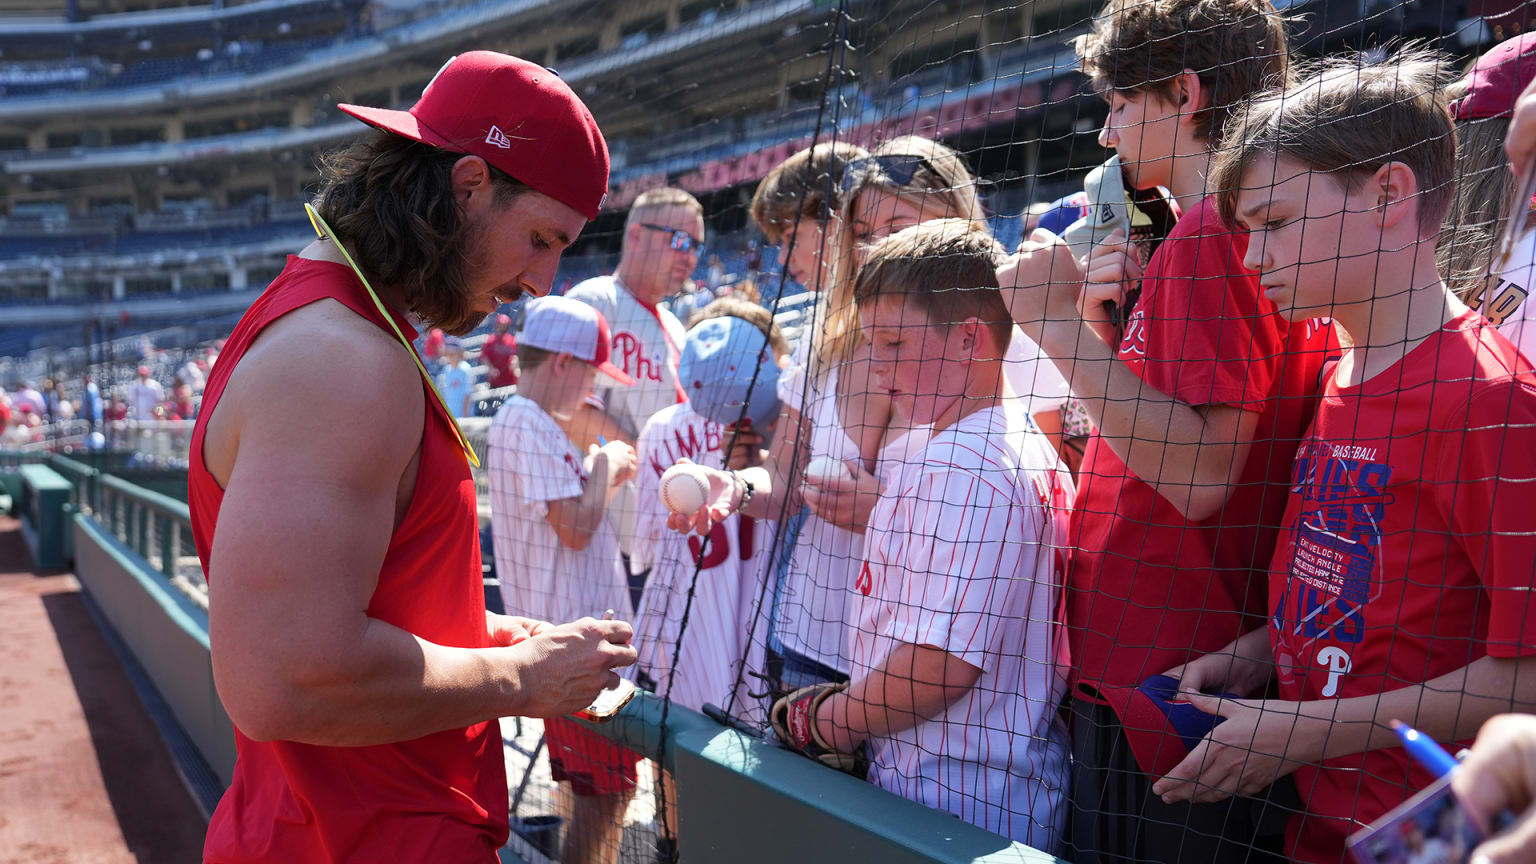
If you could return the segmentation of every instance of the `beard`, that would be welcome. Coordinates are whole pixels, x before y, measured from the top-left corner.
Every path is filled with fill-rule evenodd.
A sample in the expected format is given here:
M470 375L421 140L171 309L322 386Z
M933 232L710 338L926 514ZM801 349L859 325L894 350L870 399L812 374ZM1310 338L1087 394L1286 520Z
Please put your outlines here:
M492 312L483 311L480 307L485 298L473 289L489 268L490 233L488 221L467 225L457 244L459 249L444 254L458 254L457 266L441 266L432 279L419 286L419 293L413 300L412 307L430 326L440 328L447 334L461 337L472 333ZM500 296L501 302L512 302L521 297L523 292L520 287L513 287Z

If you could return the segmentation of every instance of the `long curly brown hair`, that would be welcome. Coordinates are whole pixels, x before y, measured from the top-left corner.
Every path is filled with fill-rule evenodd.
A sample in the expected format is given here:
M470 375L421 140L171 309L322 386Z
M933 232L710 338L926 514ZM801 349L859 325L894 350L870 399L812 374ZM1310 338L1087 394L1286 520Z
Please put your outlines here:
M439 149L377 129L359 141L321 157L321 184L313 204L372 283L402 289L408 309L442 330L459 336L475 328L485 316L474 308L475 299L465 278L475 265L468 257L473 238L453 191L452 167L464 155ZM493 178L495 205L504 207L530 187L487 165Z

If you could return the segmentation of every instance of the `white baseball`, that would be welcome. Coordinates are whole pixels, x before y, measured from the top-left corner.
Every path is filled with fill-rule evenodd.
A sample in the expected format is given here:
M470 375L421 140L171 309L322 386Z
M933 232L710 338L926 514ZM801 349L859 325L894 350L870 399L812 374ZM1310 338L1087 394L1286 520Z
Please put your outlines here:
M709 486L707 478L697 466L685 463L678 463L667 469L661 476L658 489L662 501L670 512L686 515L694 514L706 503Z
M851 476L851 472L846 464L841 460L823 456L812 459L807 466L805 472L805 479L813 484L823 485L832 480Z

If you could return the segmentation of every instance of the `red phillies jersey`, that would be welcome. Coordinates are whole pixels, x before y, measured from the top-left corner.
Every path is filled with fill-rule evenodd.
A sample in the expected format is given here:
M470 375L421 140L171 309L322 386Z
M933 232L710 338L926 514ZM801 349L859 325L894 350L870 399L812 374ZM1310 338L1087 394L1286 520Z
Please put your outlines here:
M1067 621L1076 685L1091 699L1101 692L1112 707L1121 703L1115 692L1226 644L1263 623L1266 572L1285 501L1285 484L1295 447L1312 416L1321 368L1335 340L1326 320L1289 325L1260 294L1255 274L1241 267L1248 234L1223 224L1210 197L1187 212L1147 263L1140 300L1127 323L1118 357L1145 382L1185 404L1234 406L1260 414L1253 443L1238 482L1223 510L1204 522L1190 523L1151 486L1131 472L1097 431L1090 437L1079 479L1079 490L1070 524L1072 553L1067 580Z
M513 361L516 350L516 340L510 333L498 335L490 335L481 348L481 356L491 370L487 385L493 388L505 387L516 384L518 379L513 369Z
M233 780L212 817L204 850L205 862L468 861L492 862L508 835L508 795L498 724L489 722L386 745L350 748L250 740L236 728L237 761ZM392 536L366 613L440 645L471 648L488 647L474 484L464 455L445 414L422 384L422 397L427 403L417 484L410 507ZM253 304L235 328L209 378L191 446L189 500L195 544L206 575L210 570L210 558L223 492L202 461L203 439L224 387L250 345L267 325L293 310L322 299L333 299L385 330L387 325L348 266L289 256L285 270ZM401 315L394 319L409 340L417 335ZM216 580L210 580L213 603L218 601Z
M1531 522L1536 496L1536 377L1518 351L1476 312L1468 312L1410 351L1398 364L1357 386L1343 387L1330 375L1315 420L1296 455L1289 501L1270 576L1271 635L1283 699L1298 701L1370 696L1432 680L1486 655L1515 657L1536 652L1536 621L1528 607L1536 542ZM1295 771L1295 782L1308 811L1291 819L1293 858L1310 862L1340 862L1347 836L1434 780L1398 747L1332 759Z

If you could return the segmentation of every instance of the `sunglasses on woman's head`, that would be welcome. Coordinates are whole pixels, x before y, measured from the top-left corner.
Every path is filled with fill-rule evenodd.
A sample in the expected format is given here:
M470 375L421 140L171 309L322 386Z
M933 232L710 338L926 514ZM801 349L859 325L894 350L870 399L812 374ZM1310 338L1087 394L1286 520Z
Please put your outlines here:
M880 178L900 187L911 186L917 172L924 169L937 176L937 172L925 157L917 155L894 154L860 158L847 164L842 177L840 187L842 192L846 194L873 178Z
M640 228L672 234L669 246L673 251L688 252L702 247L702 241L694 237L685 230L672 228L665 226L647 223L640 223Z

